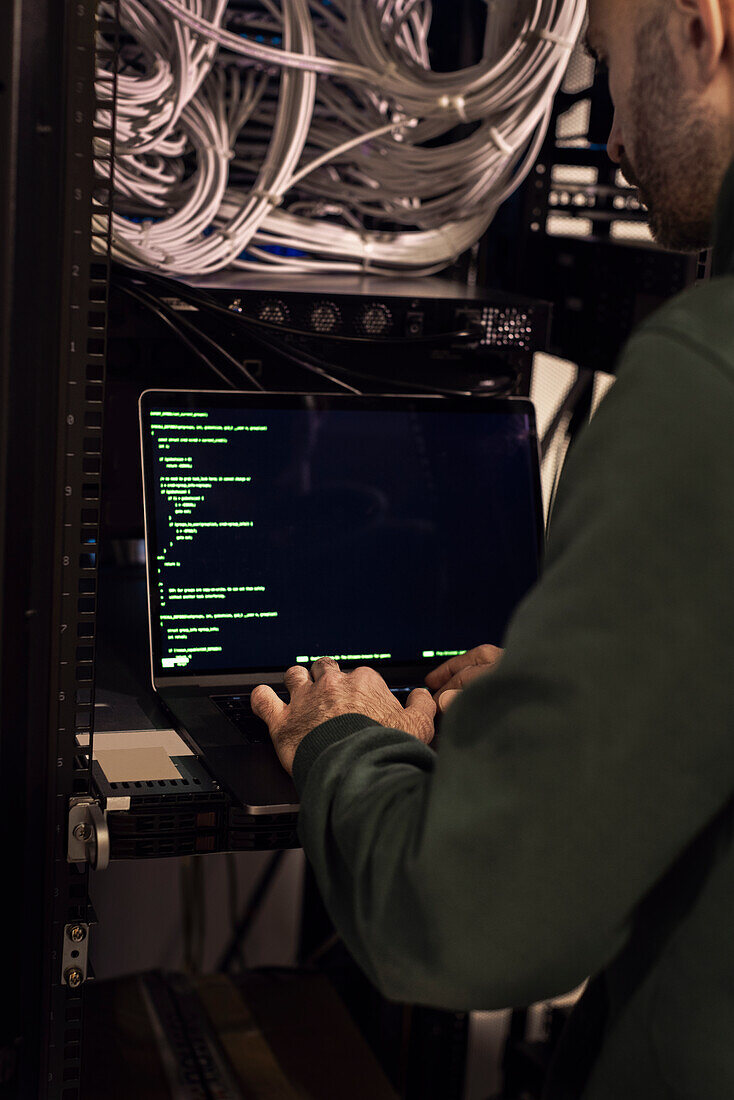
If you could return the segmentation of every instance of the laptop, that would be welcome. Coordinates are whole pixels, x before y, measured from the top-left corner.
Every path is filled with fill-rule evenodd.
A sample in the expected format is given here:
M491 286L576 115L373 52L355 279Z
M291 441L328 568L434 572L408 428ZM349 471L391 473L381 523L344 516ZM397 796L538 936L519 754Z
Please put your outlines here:
M443 660L484 642L501 645L512 612L538 578L544 538L537 437L533 405L521 398L329 395L268 393L145 391L139 401L142 451L152 680L155 692L220 782L251 815L293 814L299 806L294 786L279 763L265 725L250 712L249 693L258 683L269 683L287 699L282 683L285 669L329 655L346 671L365 664L378 670L401 702Z

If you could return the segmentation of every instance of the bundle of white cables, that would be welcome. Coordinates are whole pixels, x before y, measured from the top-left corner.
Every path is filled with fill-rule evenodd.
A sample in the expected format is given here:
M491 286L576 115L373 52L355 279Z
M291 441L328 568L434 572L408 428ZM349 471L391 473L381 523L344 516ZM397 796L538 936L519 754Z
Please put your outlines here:
M228 267L253 271L427 273L446 267L482 236L500 205L527 176L545 137L553 100L584 21L586 0L498 0L523 11L512 42L499 58L488 50L479 64L450 74L431 70L428 47L432 0L120 0L119 15L123 31L116 109L115 211L112 228L113 254L129 264L177 275L207 274ZM496 0L488 0L490 20Z

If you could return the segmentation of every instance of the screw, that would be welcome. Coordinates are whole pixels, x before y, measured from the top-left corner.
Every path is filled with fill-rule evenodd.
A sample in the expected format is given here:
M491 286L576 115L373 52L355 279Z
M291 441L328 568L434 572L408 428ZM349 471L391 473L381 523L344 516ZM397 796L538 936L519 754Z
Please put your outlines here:
M73 832L73 836L80 841L86 841L90 839L92 834L91 827L86 823L82 822L75 826Z
M84 941L87 933L85 928L80 925L73 925L68 930L67 934L71 941L75 943L80 943Z
M81 985L83 981L83 975L81 969L74 967L76 968L71 968L66 971L64 976L67 984L70 988L75 989Z

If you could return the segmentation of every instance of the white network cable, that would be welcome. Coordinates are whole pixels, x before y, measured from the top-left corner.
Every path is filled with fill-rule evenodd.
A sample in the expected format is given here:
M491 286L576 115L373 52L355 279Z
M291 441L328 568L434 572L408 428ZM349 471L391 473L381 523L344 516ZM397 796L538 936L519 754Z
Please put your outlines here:
M123 37L116 112L115 213L113 220L113 254L131 264L179 275L206 274L229 266L252 271L418 273L438 271L480 239L500 205L526 177L544 140L553 100L584 21L587 0L503 0L522 12L516 36L500 57L486 55L478 65L451 74L431 71L428 48L432 0L119 0ZM488 0L488 19L492 19L498 0Z

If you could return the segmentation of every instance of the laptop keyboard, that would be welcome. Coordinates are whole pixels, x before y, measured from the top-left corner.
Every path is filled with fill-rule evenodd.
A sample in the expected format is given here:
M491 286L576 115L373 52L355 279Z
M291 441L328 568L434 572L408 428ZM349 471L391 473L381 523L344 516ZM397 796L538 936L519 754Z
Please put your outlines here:
M270 739L266 724L253 714L250 703L250 692L235 695L211 696L211 700L242 733L246 743L251 744L269 743ZM413 687L391 688L392 693L400 703L404 705ZM273 689L281 700L287 702L289 698L288 692L283 687L274 687Z

